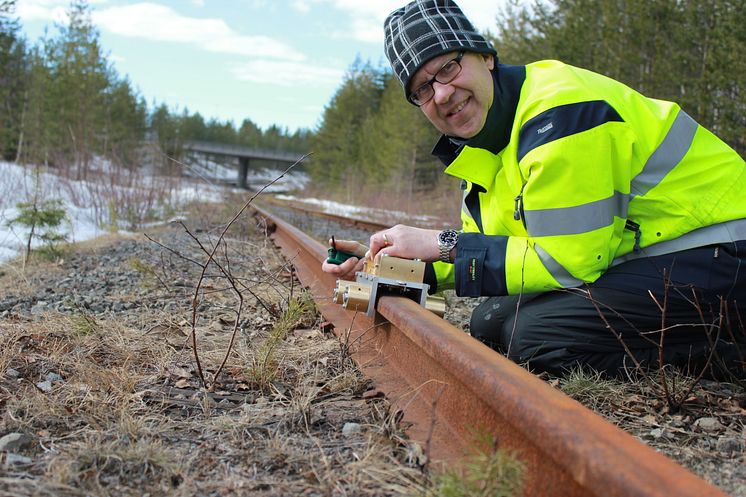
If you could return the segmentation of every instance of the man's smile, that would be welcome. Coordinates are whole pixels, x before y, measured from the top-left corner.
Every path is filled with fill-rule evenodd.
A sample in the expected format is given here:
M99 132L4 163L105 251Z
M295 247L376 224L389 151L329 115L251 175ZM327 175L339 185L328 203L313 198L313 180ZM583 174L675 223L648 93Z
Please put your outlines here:
M456 115L462 111L465 107L469 101L471 97L468 97L464 100L454 108L448 112L447 111L446 117L450 118Z

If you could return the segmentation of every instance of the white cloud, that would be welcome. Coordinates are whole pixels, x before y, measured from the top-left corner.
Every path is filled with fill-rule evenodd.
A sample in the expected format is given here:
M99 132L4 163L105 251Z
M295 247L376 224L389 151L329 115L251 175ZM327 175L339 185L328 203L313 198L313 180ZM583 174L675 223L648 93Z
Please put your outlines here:
M383 44L383 22L390 13L406 4L407 0L380 0L373 2L366 2L358 0L327 0L337 9L348 13L351 18L349 29L335 31L334 37L350 38L365 42ZM496 25L496 16L500 8L506 0L461 0L457 3L476 28L483 31L489 29L493 31Z
M489 30L494 32L497 25L497 14L507 2L506 0L497 1L493 0L461 0L458 3L464 13L478 30L485 31Z
M311 8L310 2L309 2L305 0L295 0L292 4L293 9L304 14L310 12Z
M326 67L315 67L308 64L285 61L252 60L245 63L234 65L230 71L241 80L289 87L302 85L317 86L337 85L344 75L345 70Z
M204 0L190 0L192 4L198 7L204 7L205 3Z
M24 21L36 21L67 22L66 12L70 5L70 0L19 0L16 5L16 14ZM91 6L106 4L110 0L88 0Z
M27 0L17 3L16 13L24 22L37 20L44 21L63 22L66 18L66 9L69 3L58 0Z
M224 20L216 18L199 18L187 17L166 6L148 2L140 2L127 5L92 10L92 19L98 28L125 36L160 41L192 44L209 51L256 57L276 58L294 61L303 61L305 56L285 43L265 36L253 36L241 35L230 28ZM39 20L43 21L66 22L66 10L69 6L69 0L21 0L18 4L17 13L23 21ZM91 0L90 5L105 5L109 0ZM204 0L191 0L196 4L204 4Z
M356 0L330 0L336 9L347 12L351 19L346 29L341 29L334 32L334 37L345 38L350 38L368 43L383 44L383 22L388 14L405 3L401 0L379 0L375 2L364 2Z
M295 61L305 60L303 55L284 43L265 36L247 36L236 33L222 19L212 18L194 18L183 16L168 7L153 3L144 2L118 7L113 7L93 13L93 20L99 27L120 35L151 40L193 44L209 51L259 57L277 58Z

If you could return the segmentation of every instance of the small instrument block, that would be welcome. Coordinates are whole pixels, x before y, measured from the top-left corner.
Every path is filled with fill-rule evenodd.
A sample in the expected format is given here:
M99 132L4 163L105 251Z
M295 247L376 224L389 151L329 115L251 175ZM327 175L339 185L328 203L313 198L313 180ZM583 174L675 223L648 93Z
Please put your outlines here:
M342 305L345 309L364 312L371 317L375 315L375 308L378 298L383 295L395 295L407 297L440 316L444 315L446 306L443 297L428 296L429 285L423 282L426 264L419 260L412 260L389 256L379 252L373 260L366 260L363 271L356 272L356 282L338 280L333 296L335 302Z

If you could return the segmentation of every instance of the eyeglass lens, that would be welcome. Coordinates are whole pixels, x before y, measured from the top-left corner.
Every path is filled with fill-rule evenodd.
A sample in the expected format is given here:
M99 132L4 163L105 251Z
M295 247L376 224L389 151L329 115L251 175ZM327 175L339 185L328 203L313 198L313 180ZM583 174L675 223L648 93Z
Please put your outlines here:
M431 99L434 94L433 82L437 82L443 84L449 84L459 74L461 69L460 60L463 54L461 52L457 57L444 64L431 80L417 88L411 95L411 100L418 106L422 105Z

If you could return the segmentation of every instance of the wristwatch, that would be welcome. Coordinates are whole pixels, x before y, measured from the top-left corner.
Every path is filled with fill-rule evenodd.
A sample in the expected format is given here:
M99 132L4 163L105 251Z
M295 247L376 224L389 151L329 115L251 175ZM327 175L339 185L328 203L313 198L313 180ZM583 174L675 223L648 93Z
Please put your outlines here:
M459 238L459 233L452 229L447 229L440 232L437 238L440 255L439 260L448 263L452 263L450 255L451 250L456 246Z

